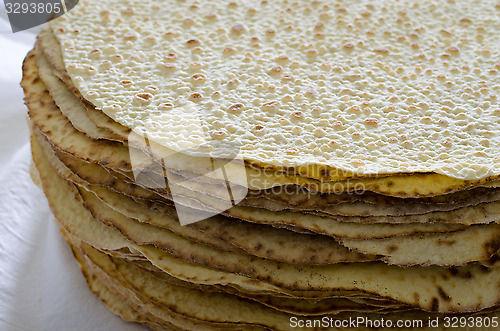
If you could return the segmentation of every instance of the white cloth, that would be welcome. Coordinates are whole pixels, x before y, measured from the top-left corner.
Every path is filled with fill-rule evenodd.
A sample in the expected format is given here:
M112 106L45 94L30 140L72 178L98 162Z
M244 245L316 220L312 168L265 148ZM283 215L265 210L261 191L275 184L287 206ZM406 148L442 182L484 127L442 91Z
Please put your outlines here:
M20 85L22 60L34 43L35 34L24 32L12 34L8 26L0 18L0 331L38 330L72 330L76 331L101 330L145 330L142 326L125 322L111 313L90 292L68 247L58 232L46 200L40 189L32 183L28 172L30 162L29 133L25 118L26 108L23 103L23 93Z

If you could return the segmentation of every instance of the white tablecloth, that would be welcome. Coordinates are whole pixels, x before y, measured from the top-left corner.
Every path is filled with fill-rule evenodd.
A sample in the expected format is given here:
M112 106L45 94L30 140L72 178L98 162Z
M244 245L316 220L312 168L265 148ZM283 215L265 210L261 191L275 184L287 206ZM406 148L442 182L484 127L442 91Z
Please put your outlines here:
M126 323L108 311L90 292L82 276L69 248L59 234L44 196L40 189L32 183L29 176L30 150L28 140L28 130L25 119L26 109L23 103L23 94L20 85L22 60L34 43L34 35L27 32L12 34L4 22L0 20L0 331L35 330L145 330L136 324Z

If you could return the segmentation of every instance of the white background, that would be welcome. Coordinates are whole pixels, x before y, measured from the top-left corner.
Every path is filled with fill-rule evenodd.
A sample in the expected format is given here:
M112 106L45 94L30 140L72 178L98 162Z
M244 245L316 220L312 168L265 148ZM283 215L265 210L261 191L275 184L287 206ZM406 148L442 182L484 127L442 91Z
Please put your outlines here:
M145 330L136 324L126 323L111 313L90 292L69 249L60 235L52 217L43 193L31 181L28 173L30 159L29 134L25 118L26 108L23 103L23 94L20 86L22 61L26 54L32 47L35 37L34 33L24 32L12 34L6 21L0 17L0 330L5 331L32 330L73 330L77 331L98 330ZM2 11L3 1L1 1L0 15Z

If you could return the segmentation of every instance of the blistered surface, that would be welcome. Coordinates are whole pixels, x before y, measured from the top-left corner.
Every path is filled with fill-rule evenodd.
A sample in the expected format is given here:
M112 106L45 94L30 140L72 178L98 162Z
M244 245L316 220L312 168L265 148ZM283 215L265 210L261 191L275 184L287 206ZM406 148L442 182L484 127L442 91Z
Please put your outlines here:
M98 108L121 124L139 131L146 131L156 140L175 150L181 151L214 140L224 140L240 146L242 156L251 161L274 165L295 166L306 164L326 165L363 174L432 171L463 179L476 179L500 174L499 142L500 107L497 98L500 87L500 6L490 1L397 1L366 2L300 1L227 2L223 1L164 1L160 5L150 1L83 1L67 15L53 22L52 27L61 45L67 70L81 94Z

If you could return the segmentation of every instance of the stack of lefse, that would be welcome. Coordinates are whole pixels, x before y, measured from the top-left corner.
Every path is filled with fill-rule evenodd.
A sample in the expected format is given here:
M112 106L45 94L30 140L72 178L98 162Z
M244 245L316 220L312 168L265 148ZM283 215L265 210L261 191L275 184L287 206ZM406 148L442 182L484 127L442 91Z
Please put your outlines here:
M350 183L362 183L367 190L364 194L334 193L281 194L251 186L248 196L237 206L209 219L187 226L180 226L168 189L141 187L134 181L127 142L130 130L94 108L78 94L64 68L59 46L50 30L44 30L23 64L23 83L32 129L31 139L35 171L63 234L70 245L92 291L116 314L128 321L143 323L154 329L290 329L290 318L316 319L327 316L337 319L364 316L374 319L427 318L431 316L489 314L498 310L500 267L496 263L500 240L500 191L494 178L467 182L436 174L402 174L372 178L350 178ZM268 175L282 185L318 181L313 179L277 173ZM199 195L186 193L186 201L195 201ZM256 170L249 165L249 177Z

